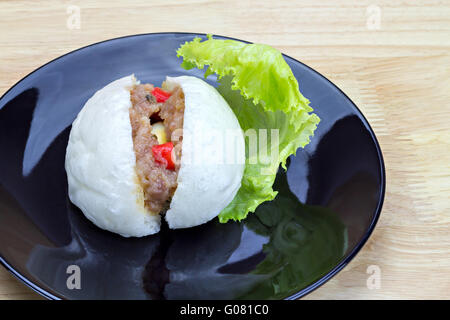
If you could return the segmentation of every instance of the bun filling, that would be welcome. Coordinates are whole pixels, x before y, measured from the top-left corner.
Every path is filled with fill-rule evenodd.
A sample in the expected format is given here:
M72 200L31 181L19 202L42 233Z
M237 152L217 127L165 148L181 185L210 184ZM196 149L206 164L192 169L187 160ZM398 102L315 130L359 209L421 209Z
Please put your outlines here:
M180 167L183 134L182 134L185 105L184 93L181 87L177 86L166 92L149 84L137 84L130 90L130 97L132 106L129 110L130 121L132 129L133 146L136 158L136 172L144 193L144 203L147 210L154 214L164 213L168 208L172 197L177 187L177 178ZM170 159L154 152L167 145L173 147Z

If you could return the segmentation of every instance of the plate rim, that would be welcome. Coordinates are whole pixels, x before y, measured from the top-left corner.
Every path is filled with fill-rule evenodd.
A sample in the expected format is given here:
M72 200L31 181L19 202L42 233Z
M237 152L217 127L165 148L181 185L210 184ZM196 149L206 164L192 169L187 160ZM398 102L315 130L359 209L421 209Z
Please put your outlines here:
M348 265L364 246L372 234L380 217L385 197L386 185L386 172L384 160L381 148L377 138L373 130L365 116L354 102L334 83L319 72L302 62L280 51L283 57L300 64L316 74L334 87L348 100L359 115L361 120L370 134L375 146L378 158L380 169L380 181L379 185L380 189L380 193L375 211L369 226L365 231L364 235L350 253L339 261L335 267L306 287L293 294L284 297L283 300L295 300L305 296L314 291L328 281ZM55 58L40 66L24 76L10 87L6 92L1 95L0 101L4 99L14 88L31 75L50 64L69 55L73 54L81 50L104 43L128 38L144 36L169 35L174 35L199 36L205 37L210 33L180 32L173 32L167 31L162 32L131 34L112 38L89 44L66 53ZM0 264L16 278L34 291L47 299L54 300L59 300L64 299L53 291L51 288L45 289L28 278L23 275L4 259L3 255L0 252ZM224 36L216 34L211 34L215 37L225 39L234 40L250 44L252 42L228 36Z

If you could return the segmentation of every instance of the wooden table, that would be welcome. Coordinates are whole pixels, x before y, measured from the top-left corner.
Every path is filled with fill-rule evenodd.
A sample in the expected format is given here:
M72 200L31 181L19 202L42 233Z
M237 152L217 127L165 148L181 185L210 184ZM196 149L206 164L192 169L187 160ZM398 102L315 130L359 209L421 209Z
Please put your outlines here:
M124 1L43 1L1 0L0 6L0 94L27 74L48 61L77 48L109 38L140 33L168 31L202 32L230 36L271 45L309 65L327 77L351 97L368 119L376 133L383 151L387 170L387 191L383 211L377 227L369 241L353 261L334 278L305 298L310 299L379 299L420 298L431 299L450 298L450 101L450 0L402 1L398 0L342 1L329 0L281 1L208 1L204 0ZM4 269L0 267L0 299L19 299L40 298L36 294L16 280ZM376 266L381 273L379 289L369 289L367 285L369 266Z

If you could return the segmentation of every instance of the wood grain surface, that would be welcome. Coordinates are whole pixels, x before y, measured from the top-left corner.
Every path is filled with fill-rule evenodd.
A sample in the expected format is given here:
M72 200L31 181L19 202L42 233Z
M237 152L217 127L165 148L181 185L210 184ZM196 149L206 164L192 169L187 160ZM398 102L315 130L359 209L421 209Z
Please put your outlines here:
M304 299L450 299L450 129L450 0L403 1L398 0L346 1L325 0L285 1L175 1L171 0L157 1L40 1L0 0L0 94L37 67L63 54L88 44L115 37L146 32L179 31L210 33L229 36L271 45L314 68L335 83L357 104L371 124L381 144L387 171L387 190L384 207L377 227L366 245L351 263L335 277ZM4 268L0 268L0 299L34 299L40 297L11 276ZM367 286L371 266L379 268L381 279L378 289ZM80 8L80 25L74 19L77 8Z

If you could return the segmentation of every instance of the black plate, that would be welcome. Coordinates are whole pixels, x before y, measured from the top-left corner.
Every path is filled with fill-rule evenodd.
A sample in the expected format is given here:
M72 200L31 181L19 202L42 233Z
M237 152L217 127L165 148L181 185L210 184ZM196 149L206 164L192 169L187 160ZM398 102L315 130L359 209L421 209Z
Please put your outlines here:
M182 33L162 33L131 36L102 42L77 50L50 62L27 76L6 93L0 101L0 260L5 267L26 284L47 298L88 299L175 299L186 298L193 299L298 298L318 287L344 267L362 247L373 230L380 213L385 191L385 174L381 151L374 134L363 115L347 96L323 76L292 58L284 56L299 82L302 93L311 100L314 110L322 120L310 144L290 159L287 173L280 169L274 187L280 192L275 200L262 205L242 223L219 224L217 219L196 228L173 231L163 227L159 234L139 239L127 239L94 227L68 199L64 159L71 123L89 97L112 80L134 73L141 81L160 84L167 75L175 76L185 74L202 76L201 71L184 71L174 51L183 43L201 35ZM67 288L67 267L78 264L81 271L81 290ZM208 81L215 84L211 76Z

